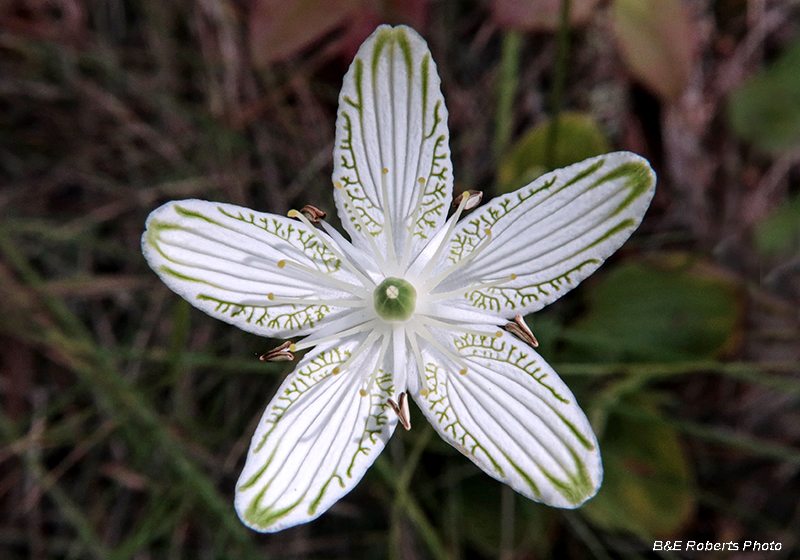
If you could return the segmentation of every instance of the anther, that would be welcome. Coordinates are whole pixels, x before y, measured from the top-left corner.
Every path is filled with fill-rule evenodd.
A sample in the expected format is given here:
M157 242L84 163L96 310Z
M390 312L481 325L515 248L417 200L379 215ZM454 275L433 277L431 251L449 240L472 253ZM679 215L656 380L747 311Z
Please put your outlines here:
M291 351L291 350L294 345L289 341L286 342L264 354L258 358L262 361L277 362L291 361L294 360L294 356Z
M452 205L453 208L457 208L466 196L467 201L463 209L465 211L471 210L478 206L482 200L483 193L481 191L471 190L466 190L454 199Z
M326 218L327 214L315 207L310 205L305 205L299 212L304 216L311 222L315 224L319 223Z
M389 398L386 402L392 409L398 417L399 420L406 430L410 430L411 427L410 422L410 414L406 392L401 392L398 397L398 404L393 399Z
M420 390L420 396L424 397L428 396L429 392L430 391L426 388L424 388Z
M462 369L458 372L462 375L466 375L467 373L467 369L465 368L463 369Z
M340 368L337 366L333 368L332 373L334 375L339 374L340 372Z
M284 268L286 264L286 261L284 260L279 260L277 264L278 268Z
M514 318L513 322L510 322L505 325L505 330L511 333L534 348L538 347L539 343L525 322L522 316L518 314Z

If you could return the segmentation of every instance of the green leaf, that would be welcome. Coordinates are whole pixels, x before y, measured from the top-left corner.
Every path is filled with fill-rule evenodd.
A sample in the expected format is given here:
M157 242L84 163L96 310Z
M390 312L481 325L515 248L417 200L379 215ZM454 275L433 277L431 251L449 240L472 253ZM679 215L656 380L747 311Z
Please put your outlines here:
M690 520L695 506L692 488L692 475L683 446L676 432L669 425L618 417L612 414L600 443L603 452L604 482L596 497L585 504L581 511L595 523L607 529L630 531L645 540L668 536L675 533ZM626 404L645 410L651 416L657 412L648 400L640 396Z
M800 66L800 39L797 39L776 62L747 81L731 95L729 107L729 120L735 132L742 138L751 142L759 149L769 152L779 152L798 146L800 142Z
M768 256L789 254L796 251L800 248L800 197L797 197L774 211L758 224L755 230L755 243L758 250L761 254Z
M527 184L549 170L546 165L547 145L551 120L546 120L527 132L507 153L501 160L498 171L498 194L508 193ZM564 112L559 117L554 163L555 168L563 168L586 159L609 152L610 148L605 137L590 115L574 112Z
M694 39L697 35L684 0L615 0L612 12L614 28L620 44L621 53L632 74L663 100L675 100L685 90L694 62Z
M668 261L663 269L643 264L630 264L619 267L606 277L589 292L588 313L564 334L574 355L585 360L619 362L664 361L713 357L729 347L734 341L741 313L737 290L733 282L698 265L691 268Z

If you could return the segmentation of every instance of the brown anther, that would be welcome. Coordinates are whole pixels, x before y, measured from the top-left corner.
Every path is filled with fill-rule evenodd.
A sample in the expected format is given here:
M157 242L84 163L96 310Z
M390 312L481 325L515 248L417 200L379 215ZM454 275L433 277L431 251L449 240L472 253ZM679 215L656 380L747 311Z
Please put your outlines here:
M259 357L261 361L276 362L294 361L294 355L288 349L293 344L289 341L287 341Z
M481 191L471 190L466 190L459 195L454 199L452 204L453 208L457 208L461 203L463 198L466 197L468 198L463 211L468 211L476 207L481 202L483 194Z
M410 430L410 414L406 392L401 392L398 397L399 403L397 403L391 398L387 399L387 404L391 407L398 417L399 420L406 430Z
M326 213L313 206L309 205L305 205L300 211L310 222L315 224L319 223L326 218Z
M505 325L505 330L511 333L534 348L538 347L539 343L523 319L522 315L516 315L513 322L510 322Z

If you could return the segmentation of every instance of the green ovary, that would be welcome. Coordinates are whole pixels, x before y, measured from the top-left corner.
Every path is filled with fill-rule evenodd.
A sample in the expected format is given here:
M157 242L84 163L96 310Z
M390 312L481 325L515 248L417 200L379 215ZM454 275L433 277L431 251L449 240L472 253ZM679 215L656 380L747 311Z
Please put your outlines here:
M388 322L401 322L409 319L412 315L415 309L417 294L415 288L408 282L402 279L392 277L388 277L375 289L374 296L374 303L377 314L384 320Z

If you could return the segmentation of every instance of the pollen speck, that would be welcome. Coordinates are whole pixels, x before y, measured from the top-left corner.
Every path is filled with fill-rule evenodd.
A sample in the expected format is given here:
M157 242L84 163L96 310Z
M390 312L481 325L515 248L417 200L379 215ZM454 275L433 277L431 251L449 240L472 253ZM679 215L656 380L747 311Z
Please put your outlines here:
M289 349L292 353L293 352L297 351L297 348L295 344L290 344Z
M368 394L367 393L364 389L360 389L360 391L359 392L362 397L364 397Z
M488 228L484 229L484 231L487 236L491 236L492 234L491 230Z
M510 276L510 280L512 280L512 281L516 279L517 278L516 274L513 274L513 272Z
M291 218L295 218L299 216L299 212L297 210L293 209L287 213L287 216Z
M388 174L389 170L387 168L383 168L382 171L383 174Z
M286 261L284 260L279 260L277 264L278 268L284 268L286 264Z
M334 375L340 373L340 368L337 366L333 368L332 373Z
M458 372L462 375L466 375L467 371L467 369L462 369Z
M502 331L498 330L495 334L496 339L497 338L500 338L502 335Z
M421 390L420 391L420 396L425 397L429 394L429 390L427 389L423 389Z
M340 189L342 188L342 184L339 182L334 182L333 185L335 188Z
M425 183L425 179L421 177L418 180L418 181L420 184L424 184Z
M270 300L274 300L274 294L272 293L268 293L267 296L268 299Z

